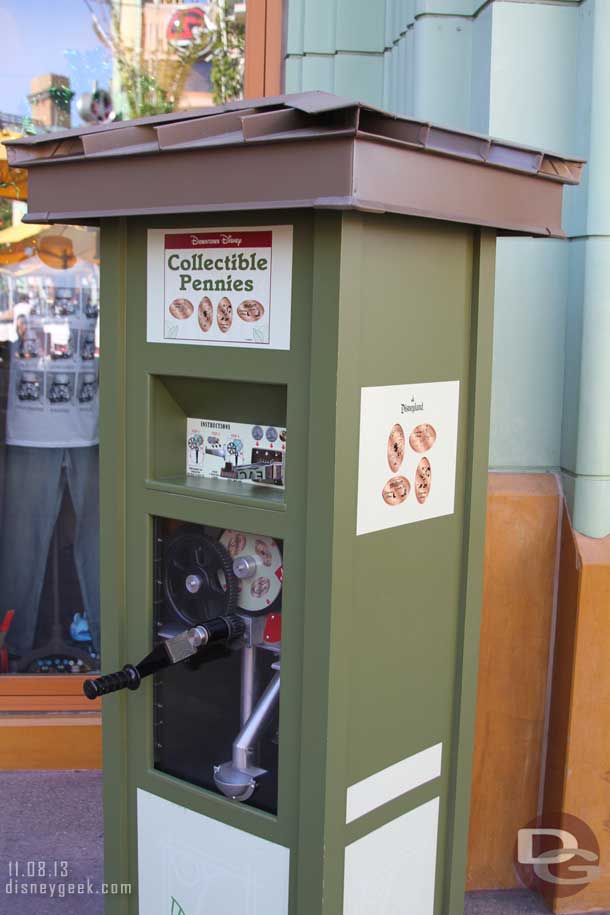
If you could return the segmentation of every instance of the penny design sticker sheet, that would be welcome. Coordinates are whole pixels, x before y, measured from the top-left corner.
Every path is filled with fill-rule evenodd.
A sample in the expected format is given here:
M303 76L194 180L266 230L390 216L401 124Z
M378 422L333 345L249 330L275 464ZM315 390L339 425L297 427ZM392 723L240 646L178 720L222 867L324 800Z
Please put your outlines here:
M149 230L148 237L147 342L283 349L290 349L290 324L292 268L292 226L274 226L269 227L216 228L169 230Z
M361 397L357 521L357 535L363 534L454 513L454 506L459 398L459 381L448 381L362 388Z

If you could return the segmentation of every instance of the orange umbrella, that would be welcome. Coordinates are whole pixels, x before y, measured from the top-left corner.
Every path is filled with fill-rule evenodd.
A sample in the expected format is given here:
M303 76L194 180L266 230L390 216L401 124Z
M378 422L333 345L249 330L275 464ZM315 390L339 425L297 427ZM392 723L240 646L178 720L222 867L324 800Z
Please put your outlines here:
M27 172L23 169L15 168L8 166L6 148L3 142L5 140L14 139L21 135L7 130L0 129L0 198L6 198L14 200L27 200Z
M48 227L42 225L24 224L18 214L14 214L14 224L0 231L0 265L16 263L32 255L36 247L37 236Z

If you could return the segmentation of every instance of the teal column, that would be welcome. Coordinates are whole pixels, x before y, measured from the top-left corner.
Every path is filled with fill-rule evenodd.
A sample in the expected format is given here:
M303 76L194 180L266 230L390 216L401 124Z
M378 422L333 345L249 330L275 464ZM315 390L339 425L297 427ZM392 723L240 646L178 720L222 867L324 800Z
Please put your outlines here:
M285 92L319 89L330 91L403 114L443 121L457 127L467 127L471 101L471 43L475 13L486 4L480 0L289 0L286 9L287 20L285 72Z
M564 410L566 350L571 240L502 237L498 239L495 301L492 424L489 459L491 469L510 472L559 472L562 466L562 427ZM488 117L482 131L539 148L555 150L575 156L588 154L586 139L574 130L580 97L576 78L580 34L579 7L569 3L493 3L476 19L481 27L485 15L489 16ZM478 41L477 52L483 56L487 51ZM564 223L570 233L571 221L564 213ZM481 120L486 112L480 103ZM579 192L569 188L566 196Z
M576 529L589 536L600 537L610 534L610 171L608 164L610 153L610 57L607 53L607 37L610 32L610 4L604 0L587 0L581 10L581 41L578 80L580 116L576 115L576 126L588 136L586 182L570 209L571 234L575 236L571 246L568 328L566 338L567 354L562 445L562 462L564 485Z
M380 106L383 101L386 0L291 0L287 5L286 59L285 64L285 92L313 89L325 90Z

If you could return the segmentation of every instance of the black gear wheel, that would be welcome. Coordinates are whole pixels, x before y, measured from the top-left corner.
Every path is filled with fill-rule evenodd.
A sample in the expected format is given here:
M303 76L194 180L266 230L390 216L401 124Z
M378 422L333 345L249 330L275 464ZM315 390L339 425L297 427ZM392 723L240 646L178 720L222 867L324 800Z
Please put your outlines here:
M222 544L193 528L186 526L178 529L167 542L164 553L164 593L169 606L183 624L190 627L218 616L225 616L235 612L237 606L238 582L232 567L232 560L227 550ZM224 587L219 577L220 572L224 573Z

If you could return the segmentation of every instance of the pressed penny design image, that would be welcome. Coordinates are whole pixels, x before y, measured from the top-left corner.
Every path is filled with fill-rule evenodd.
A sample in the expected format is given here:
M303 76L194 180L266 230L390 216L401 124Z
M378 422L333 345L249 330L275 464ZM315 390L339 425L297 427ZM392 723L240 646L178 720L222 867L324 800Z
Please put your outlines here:
M273 561L273 553L269 544L265 541L261 539L257 539L255 542L255 549L257 554L262 561L263 565L268 567L272 565Z
M170 314L177 320L184 320L190 317L194 311L194 306L188 299L182 298L178 298L173 300L169 307Z
M198 322L201 329L206 334L211 328L213 321L213 306L211 300L205 295L201 300L198 307Z
M434 445L437 436L435 428L430 424L424 423L415 427L411 433L409 439L410 447L416 452L420 453L428 451Z
M240 532L228 532L228 542L226 545L229 553L232 558L234 558L245 549L246 543L246 537L244 533Z
M249 299L241 302L237 309L238 316L245 322L252 323L261 319L264 314L264 306L258 301L253 299Z
M415 483L415 495L418 503L423 504L426 500L429 494L431 486L431 466L429 460L424 456L420 461L416 470Z
M408 496L410 491L410 484L407 478L403 476L399 476L389 479L383 488L382 494L383 500L390 506L402 504Z
M219 329L223 333L227 333L231 328L233 320L233 307L231 302L227 297L223 297L219 302L217 308L217 321Z
M271 582L269 578L260 576L251 583L250 591L253 597L260 598L268 594L271 587Z
M387 452L387 458L390 469L394 474L398 471L403 461L405 448L405 436L404 431L401 425L397 423L392 428L388 437Z

